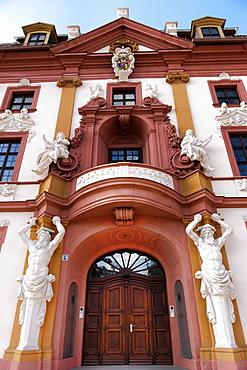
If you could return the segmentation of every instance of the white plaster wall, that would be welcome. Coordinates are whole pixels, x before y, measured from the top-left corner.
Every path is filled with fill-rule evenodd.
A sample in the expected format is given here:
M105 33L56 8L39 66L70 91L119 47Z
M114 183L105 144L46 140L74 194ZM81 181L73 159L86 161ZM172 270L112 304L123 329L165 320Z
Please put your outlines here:
M42 139L43 133L49 141L53 141L57 118L58 108L59 110L60 98L62 89L57 87L55 82L50 83L42 83L38 100L37 105L37 109L34 113L30 113L30 119L35 122L33 129L36 133L29 143L27 143L18 179L20 181L36 181L43 178L47 175L47 172L40 176L30 170L36 168L36 159L39 153L43 151L45 147Z
M212 104L212 98L209 89L208 83L209 78L196 77L198 78L191 78L190 82L186 84L187 90L194 126L196 136L200 139L205 140L209 135L213 135L212 139L206 148L207 153L209 157L209 162L211 167L215 168L215 171L208 172L207 175L219 177L228 177L232 176L232 172L223 139L219 137L219 135L215 130L217 121L215 119L216 115L219 115L219 108L215 108Z
M75 90L76 92L74 105L72 122L70 135L71 139L74 135L74 130L78 127L80 123L81 117L78 112L78 109L86 104L90 96L90 87L95 88L97 84L101 84L103 91L103 97L106 98L106 93L107 83L116 83L116 87L121 87L121 84L119 84L117 79L112 80L94 80L82 81L83 85ZM174 107L174 101L173 97L172 88L170 84L166 83L165 78L155 79L138 79L132 80L130 77L129 82L141 82L142 86L142 98L146 97L145 96L145 88L147 84L151 84L152 88L157 84L157 91L158 99L164 104L172 106L172 111L168 114L172 124L174 124L177 128L177 120Z
M23 268L26 255L26 248L17 233L18 229L26 224L26 223L33 215L30 213L10 213L6 212L4 213L0 213L0 219L5 219L9 220L9 223L5 240L0 253L0 282L1 280L0 289L0 313L1 311L0 320L0 358L2 358L4 352L9 345L16 308L17 302L17 297L16 299L19 283L15 281L19 275L23 273Z
M247 301L247 270L246 266L247 256L247 232L245 224L243 217L247 215L247 208L241 208L239 209L219 209L218 212L223 219L229 224L233 227L234 233L227 241L225 245L229 264L230 268L233 272L233 277L232 277L236 290L237 298L237 302L240 314L240 317L245 337L245 342L247 339L247 317L246 313Z
M240 179L214 180L213 178L212 183L213 191L214 191L216 195L220 196L231 197L247 197L247 190L241 190L240 184L241 180Z

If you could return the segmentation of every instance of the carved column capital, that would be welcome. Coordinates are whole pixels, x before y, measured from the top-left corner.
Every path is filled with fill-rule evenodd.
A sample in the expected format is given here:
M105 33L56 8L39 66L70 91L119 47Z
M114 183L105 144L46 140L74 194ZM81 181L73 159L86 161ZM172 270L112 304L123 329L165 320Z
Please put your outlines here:
M184 72L185 73L171 73L169 72L166 77L166 82L170 84L175 83L182 83L180 82L188 83L190 81L190 77L188 73Z
M57 82L57 86L60 87L80 87L82 84L82 82L79 77L60 77Z

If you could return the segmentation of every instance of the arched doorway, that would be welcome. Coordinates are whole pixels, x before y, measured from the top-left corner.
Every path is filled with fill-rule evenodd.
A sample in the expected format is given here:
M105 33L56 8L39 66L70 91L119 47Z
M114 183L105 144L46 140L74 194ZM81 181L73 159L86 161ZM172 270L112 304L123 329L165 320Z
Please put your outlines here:
M166 290L166 281L164 272L157 260L140 252L129 250L121 250L104 255L93 264L89 272L87 286L87 303L84 336L83 363L88 365L113 364L172 364L170 331Z

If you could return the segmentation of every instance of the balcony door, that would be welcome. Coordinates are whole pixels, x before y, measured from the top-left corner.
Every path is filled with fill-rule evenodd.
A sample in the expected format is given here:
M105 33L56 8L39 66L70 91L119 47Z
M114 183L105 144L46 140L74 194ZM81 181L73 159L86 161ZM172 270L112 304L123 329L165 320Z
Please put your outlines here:
M83 364L88 365L133 364L172 364L170 333L164 274L157 262L138 252L123 251L110 254L97 262L91 270L91 275L88 280L87 303L83 357Z

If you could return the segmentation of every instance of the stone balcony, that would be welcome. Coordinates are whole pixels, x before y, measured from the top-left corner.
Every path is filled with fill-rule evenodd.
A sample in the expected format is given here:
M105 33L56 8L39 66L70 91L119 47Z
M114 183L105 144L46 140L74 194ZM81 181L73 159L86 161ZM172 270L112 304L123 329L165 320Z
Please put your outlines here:
M169 174L164 171L151 166L138 163L121 162L114 164L109 164L95 167L86 171L81 175L77 178L76 185L76 191L88 185L99 182L104 180L122 178L133 178L144 179L152 181L163 185L172 189L174 189L174 184L173 177Z

